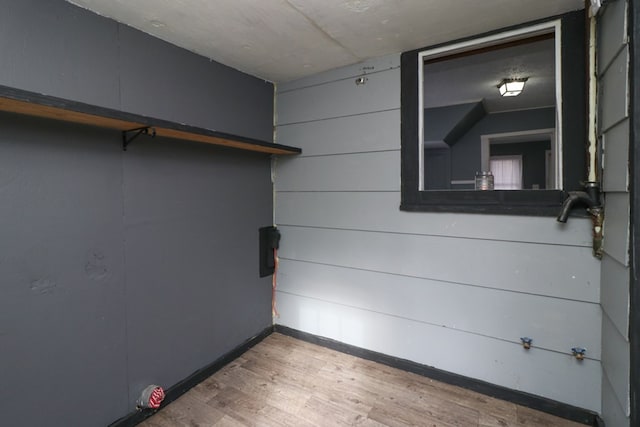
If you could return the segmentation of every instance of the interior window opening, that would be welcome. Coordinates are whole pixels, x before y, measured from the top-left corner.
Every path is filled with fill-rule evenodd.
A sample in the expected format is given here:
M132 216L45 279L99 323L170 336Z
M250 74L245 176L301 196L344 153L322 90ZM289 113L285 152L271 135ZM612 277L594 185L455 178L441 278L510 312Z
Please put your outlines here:
M587 163L585 144L587 133L587 46L584 9L539 21L520 25L430 47L404 52L401 57L401 211L481 213L511 215L556 216L566 197L566 192L582 189ZM509 184L509 189L493 185L477 185L492 178L491 157L521 156L521 180L519 185Z
M490 157L519 156L521 177L518 183L495 185L494 190L541 190L562 188L561 112L557 106L561 104L561 91L556 82L560 80L559 38L556 34L559 23L554 21L536 27L488 37L470 42L421 52L419 56L419 111L424 112L419 118L419 191L432 190L476 190L474 178L479 173L492 172L495 178L497 163L489 162ZM511 135L500 140L487 135Z

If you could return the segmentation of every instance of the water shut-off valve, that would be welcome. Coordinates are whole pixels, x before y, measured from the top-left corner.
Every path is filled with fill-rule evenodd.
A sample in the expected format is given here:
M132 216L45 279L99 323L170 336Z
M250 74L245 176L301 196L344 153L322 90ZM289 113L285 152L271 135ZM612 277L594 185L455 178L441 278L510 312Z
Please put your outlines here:
M587 351L586 348L578 347L574 347L570 350L572 351L572 355L579 361L580 361L584 360L586 352Z
M523 347L525 350L529 350L531 348L532 342L532 338L528 337L521 337L520 339Z

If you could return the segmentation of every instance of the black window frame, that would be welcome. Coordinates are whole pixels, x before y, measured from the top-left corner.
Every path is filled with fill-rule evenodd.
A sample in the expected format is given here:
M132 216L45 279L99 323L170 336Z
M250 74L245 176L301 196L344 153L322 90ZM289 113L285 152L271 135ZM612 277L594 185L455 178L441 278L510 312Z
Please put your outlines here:
M585 181L587 170L586 135L587 99L586 30L584 9L562 15L531 22L445 43L405 52L401 56L401 210L410 211L475 213L550 216L557 215L568 191L581 189L581 181ZM560 19L561 57L562 111L562 152L563 190L499 190L487 191L465 190L419 190L418 131L418 61L420 52L521 28Z

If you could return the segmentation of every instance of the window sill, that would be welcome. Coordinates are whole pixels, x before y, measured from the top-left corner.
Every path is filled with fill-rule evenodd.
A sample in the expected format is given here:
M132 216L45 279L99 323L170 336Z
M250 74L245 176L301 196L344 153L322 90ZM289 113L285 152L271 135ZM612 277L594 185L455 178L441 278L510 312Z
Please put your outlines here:
M439 212L510 215L537 216L545 216L556 217L560 211L563 201L566 197L566 193L559 190L502 190L480 191L470 190L444 191L434 191L414 192L415 199L409 200L402 199L400 210L414 212Z

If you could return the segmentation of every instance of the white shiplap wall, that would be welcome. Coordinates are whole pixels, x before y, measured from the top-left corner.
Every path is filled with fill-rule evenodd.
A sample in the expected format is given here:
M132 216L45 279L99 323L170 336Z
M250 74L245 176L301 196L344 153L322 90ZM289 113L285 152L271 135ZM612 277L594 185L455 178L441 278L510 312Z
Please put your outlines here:
M302 156L278 159L275 167L276 221L282 232L277 300L280 314L277 323L317 335L593 410L600 411L601 363L600 263L591 256L590 221L572 218L564 226L549 218L436 213L400 212L400 88L399 55L392 55L279 86L277 93L277 142L302 147ZM581 364L568 354L574 345L588 348L587 359ZM534 349L525 352L518 339L523 336L533 337ZM366 72L368 80L364 85L355 85L355 78Z
M601 281L601 301L603 313L602 338L603 393L602 402L602 414L607 426L629 426L630 405L629 400L630 352L628 335L629 307L629 171L628 164L629 142L629 97L628 76L629 50L627 36L627 2L622 0L609 1L599 16L598 29L599 123L599 133L604 144L603 187L605 194L605 253L602 264Z

